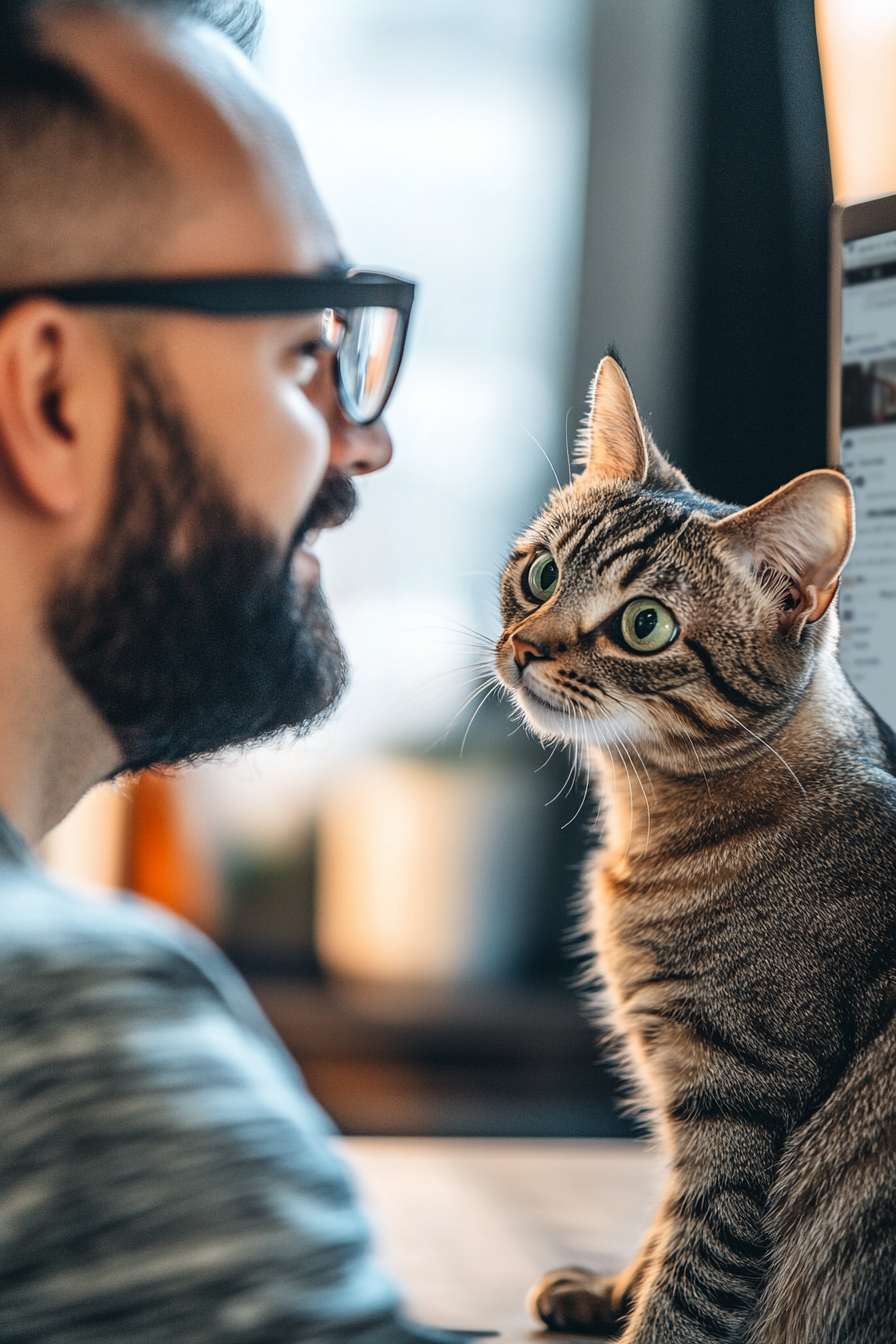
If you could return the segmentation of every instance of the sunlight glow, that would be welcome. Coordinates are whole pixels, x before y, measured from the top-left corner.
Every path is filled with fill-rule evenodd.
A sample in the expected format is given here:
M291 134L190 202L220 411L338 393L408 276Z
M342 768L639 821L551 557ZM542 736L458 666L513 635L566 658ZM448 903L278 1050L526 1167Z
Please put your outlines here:
M891 0L816 0L816 11L832 163L835 197L851 199L896 191L896 4Z

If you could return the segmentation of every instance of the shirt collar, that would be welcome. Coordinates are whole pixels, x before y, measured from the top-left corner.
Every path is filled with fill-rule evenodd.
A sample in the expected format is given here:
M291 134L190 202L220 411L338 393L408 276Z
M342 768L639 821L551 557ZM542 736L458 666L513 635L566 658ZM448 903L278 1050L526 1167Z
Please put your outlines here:
M35 861L33 854L23 837L2 812L0 812L0 860L5 860L19 866L32 866Z

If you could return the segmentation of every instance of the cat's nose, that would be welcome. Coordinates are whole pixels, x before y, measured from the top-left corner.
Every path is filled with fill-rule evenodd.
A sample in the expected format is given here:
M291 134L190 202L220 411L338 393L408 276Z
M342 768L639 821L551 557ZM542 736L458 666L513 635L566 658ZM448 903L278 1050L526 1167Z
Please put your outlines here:
M543 651L533 644L512 635L511 640L515 661L521 672L532 660L542 659L546 656Z

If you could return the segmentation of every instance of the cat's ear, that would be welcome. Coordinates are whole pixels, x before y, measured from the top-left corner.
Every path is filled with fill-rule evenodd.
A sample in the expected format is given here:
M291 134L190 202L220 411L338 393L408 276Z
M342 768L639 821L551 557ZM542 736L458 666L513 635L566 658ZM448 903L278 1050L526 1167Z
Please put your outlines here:
M647 476L648 456L646 437L629 384L618 362L609 354L601 360L591 385L589 397L589 411L577 445L577 458L586 464L580 479L591 481L629 480L642 483Z
M781 624L791 626L817 621L826 611L836 593L840 574L851 550L854 536L854 508L852 490L845 476L835 470L821 469L803 474L754 505L710 525L756 573L774 571L790 581L790 587L782 592Z

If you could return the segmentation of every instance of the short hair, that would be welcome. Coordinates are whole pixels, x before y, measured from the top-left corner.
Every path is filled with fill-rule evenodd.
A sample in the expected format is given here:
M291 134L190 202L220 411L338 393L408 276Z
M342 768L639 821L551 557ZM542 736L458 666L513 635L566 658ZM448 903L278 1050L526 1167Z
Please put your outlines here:
M177 189L171 173L160 161L135 120L103 95L82 72L41 48L39 20L64 9L71 0L0 0L0 288L51 280L127 273L149 252L171 214ZM77 7L109 12L192 18L215 27L250 55L260 35L262 12L259 0L79 0Z

